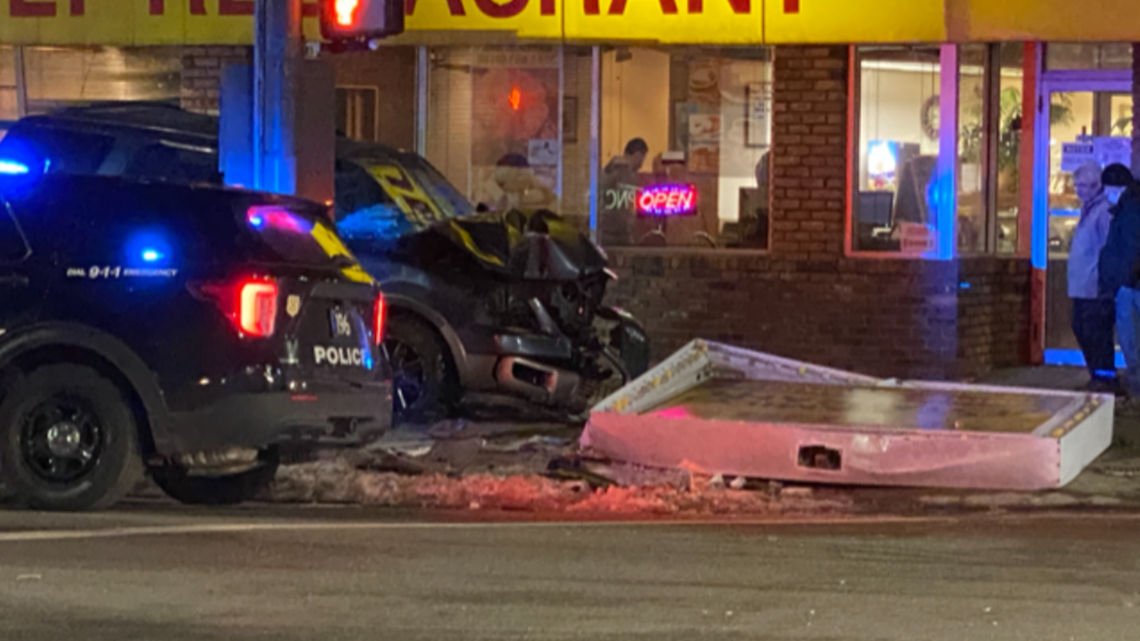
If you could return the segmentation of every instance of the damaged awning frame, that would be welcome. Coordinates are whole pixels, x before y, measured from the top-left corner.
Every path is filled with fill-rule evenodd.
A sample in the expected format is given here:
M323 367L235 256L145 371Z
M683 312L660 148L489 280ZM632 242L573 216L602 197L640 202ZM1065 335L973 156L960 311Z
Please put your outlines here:
M584 448L610 458L649 467L686 469L694 472L820 483L1017 490L1062 488L1110 446L1113 429L1114 398L1108 395L962 384L878 379L697 339L595 407L580 442ZM904 425L845 425L787 421L773 422L706 418L669 411L669 401L712 380L723 379L950 393L1025 395L1058 409L1030 430L1017 433L950 429L921 429Z

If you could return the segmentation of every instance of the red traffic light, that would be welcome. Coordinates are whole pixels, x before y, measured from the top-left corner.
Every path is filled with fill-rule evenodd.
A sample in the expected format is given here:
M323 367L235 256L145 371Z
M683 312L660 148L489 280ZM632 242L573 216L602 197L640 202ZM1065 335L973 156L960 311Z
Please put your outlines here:
M368 40L400 34L404 29L404 0L321 0L321 31L324 38L331 41Z
M339 28L350 28L355 25L357 17L357 13L360 7L360 0L334 0L333 4L334 8L336 26Z

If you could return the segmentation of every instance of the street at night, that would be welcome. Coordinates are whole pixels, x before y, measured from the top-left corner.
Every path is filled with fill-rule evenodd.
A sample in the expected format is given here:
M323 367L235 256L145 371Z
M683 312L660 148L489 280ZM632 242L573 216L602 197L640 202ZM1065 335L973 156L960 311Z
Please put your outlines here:
M21 641L152 639L172 640L321 639L465 640L470 639L804 639L868 641L991 639L1130 639L1140 621L1140 518L1130 515L1089 514L982 515L904 519L877 518L811 523L623 523L455 522L373 510L251 507L235 512L194 511L140 502L115 512L76 517L0 512L0 612L6 640Z

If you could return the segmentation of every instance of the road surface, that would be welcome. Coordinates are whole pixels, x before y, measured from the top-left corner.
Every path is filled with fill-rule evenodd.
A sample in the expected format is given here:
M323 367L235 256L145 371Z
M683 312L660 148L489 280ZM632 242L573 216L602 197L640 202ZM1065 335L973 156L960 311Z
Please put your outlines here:
M7 641L234 640L458 640L557 639L687 641L695 639L836 640L1099 640L1136 638L1140 627L1140 515L985 516L846 524L591 524L438 522L389 511L261 507L224 511L191 510L145 503L109 513L77 516L0 511L0 637Z

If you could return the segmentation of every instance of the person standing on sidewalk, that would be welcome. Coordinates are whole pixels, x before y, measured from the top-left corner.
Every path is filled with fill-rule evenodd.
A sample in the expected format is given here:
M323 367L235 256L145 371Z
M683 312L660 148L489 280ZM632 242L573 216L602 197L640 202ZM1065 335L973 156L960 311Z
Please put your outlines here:
M1130 169L1115 162L1104 169L1101 180L1105 197L1111 205L1110 212L1112 217L1107 238L1098 260L1098 292L1102 298L1115 298L1117 335L1125 361L1124 391L1133 399L1140 399L1140 288L1140 236L1140 195Z
M1089 390L1099 392L1113 392L1117 390L1114 331L1115 317L1115 300L1111 297L1101 297L1098 292L1098 260L1107 238L1112 217L1109 211L1111 206L1101 184L1101 169L1098 163L1090 161L1074 171L1074 182L1077 195L1082 204L1080 217L1072 239L1068 261L1068 294L1072 301L1072 327L1090 374Z

